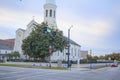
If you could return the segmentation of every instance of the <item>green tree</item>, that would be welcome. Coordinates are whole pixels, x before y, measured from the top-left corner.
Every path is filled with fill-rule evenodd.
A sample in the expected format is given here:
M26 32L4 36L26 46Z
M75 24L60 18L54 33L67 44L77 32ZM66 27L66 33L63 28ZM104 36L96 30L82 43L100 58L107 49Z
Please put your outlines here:
M120 62L120 53L114 53L110 54L106 54L105 57L106 60L109 60L109 58L112 60L119 60Z
M20 56L19 52L15 51L14 52L7 54L8 61L9 60L10 60L14 58L16 59L20 57Z
M97 56L93 56L94 61L95 60L98 60L100 58Z
M8 55L7 53L7 59L10 60L11 60L13 56L12 55L10 52Z
M120 54L118 53L112 53L111 55L111 59L114 60L120 60Z
M100 54L99 59L105 59L105 56L101 55Z
M31 43L30 45L32 37L30 36L27 37L27 38L23 40L22 48L24 55L29 56L29 58L32 58L32 56L31 45L30 47Z
M16 59L20 57L20 56L19 52L15 51L12 53L12 56Z
M67 43L67 37L66 39L63 35L63 32L61 31L52 29L47 27L47 25L48 24L43 23L39 25L35 25L35 26L31 33L30 34L27 38L23 40L22 49L25 55L29 55L28 56L36 59L38 59L36 58L43 59L46 57L50 56L49 52L49 48L50 46L52 47L52 51L54 52L59 50L59 51L63 52L61 51L66 47ZM46 26L47 28L45 32L44 29Z
M92 56L88 54L86 57L87 60L89 60L93 57Z
M109 60L110 57L111 59L111 55L109 54L108 54L104 56L105 60Z

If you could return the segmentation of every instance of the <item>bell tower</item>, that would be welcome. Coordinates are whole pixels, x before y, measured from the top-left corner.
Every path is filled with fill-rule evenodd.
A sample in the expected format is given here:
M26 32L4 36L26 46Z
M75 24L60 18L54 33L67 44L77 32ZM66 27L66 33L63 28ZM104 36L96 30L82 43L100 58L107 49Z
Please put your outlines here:
M57 29L56 18L56 8L57 8L55 0L46 0L46 4L44 6L44 22L48 24L48 27L55 29Z

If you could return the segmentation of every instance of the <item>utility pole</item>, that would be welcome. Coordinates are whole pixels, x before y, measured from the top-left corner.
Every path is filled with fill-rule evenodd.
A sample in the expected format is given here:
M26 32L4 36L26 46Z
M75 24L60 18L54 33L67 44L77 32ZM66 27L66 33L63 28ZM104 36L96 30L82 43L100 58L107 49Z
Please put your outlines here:
M73 26L71 26L68 30L68 67L67 65L68 69L70 66L70 62L69 58L70 54L70 31Z
M52 46L49 46L49 53L50 55L49 66L51 69L51 60L52 50Z

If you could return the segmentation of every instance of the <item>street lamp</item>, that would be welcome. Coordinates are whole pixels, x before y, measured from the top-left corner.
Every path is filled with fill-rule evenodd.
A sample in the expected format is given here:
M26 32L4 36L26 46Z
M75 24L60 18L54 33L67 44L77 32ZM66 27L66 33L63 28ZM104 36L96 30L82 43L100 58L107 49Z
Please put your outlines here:
M90 50L90 70L92 67L92 50Z
M68 69L70 66L70 62L69 58L70 54L70 31L73 26L71 26L68 30L68 67L67 65Z

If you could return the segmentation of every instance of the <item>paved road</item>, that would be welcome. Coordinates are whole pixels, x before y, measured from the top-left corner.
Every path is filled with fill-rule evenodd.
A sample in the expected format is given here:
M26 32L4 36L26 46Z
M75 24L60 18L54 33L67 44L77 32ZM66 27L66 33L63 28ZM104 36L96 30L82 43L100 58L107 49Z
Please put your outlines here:
M112 68L110 67L102 69L96 70L92 70L80 68L73 68L70 70L56 70L42 69L38 69L24 68L12 67L8 67L0 66L0 80L120 80L120 67L116 67Z

